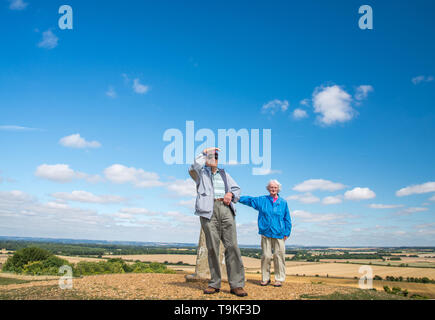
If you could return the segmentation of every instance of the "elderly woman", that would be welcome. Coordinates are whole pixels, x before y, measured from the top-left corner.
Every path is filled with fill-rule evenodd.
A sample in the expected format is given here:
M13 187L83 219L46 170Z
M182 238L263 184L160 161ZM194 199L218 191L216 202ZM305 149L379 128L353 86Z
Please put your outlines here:
M285 280L285 241L290 235L292 225L287 202L279 196L281 185L277 180L270 180L266 188L269 192L269 195L257 197L246 196L242 196L238 202L249 206L255 209L259 212L258 219L258 226L261 237L262 256L261 260L262 280L261 285L265 286L270 284L270 267L272 256L274 261L275 287L280 287Z

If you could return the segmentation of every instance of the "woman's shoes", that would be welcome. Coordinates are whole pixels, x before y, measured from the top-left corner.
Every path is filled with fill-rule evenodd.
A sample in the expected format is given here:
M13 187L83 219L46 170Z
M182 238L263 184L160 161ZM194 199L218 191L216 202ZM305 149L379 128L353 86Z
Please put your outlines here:
M271 282L269 279L268 281L264 281L260 282L261 287L262 286L266 286L270 284Z

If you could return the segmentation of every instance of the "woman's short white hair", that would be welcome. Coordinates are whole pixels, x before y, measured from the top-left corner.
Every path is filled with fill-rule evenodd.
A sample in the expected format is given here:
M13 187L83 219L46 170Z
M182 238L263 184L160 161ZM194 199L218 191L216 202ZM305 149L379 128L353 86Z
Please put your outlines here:
M276 184L278 187L278 192L282 191L281 190L281 186L282 186L280 182L279 181L275 179L271 179L270 181L269 179L268 185L267 183L266 189L269 190L269 185L272 184Z

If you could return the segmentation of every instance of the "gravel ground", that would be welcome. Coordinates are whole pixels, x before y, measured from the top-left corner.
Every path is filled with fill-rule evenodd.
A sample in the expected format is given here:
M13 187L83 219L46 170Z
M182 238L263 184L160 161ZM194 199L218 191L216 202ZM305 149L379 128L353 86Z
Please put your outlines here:
M207 282L186 282L183 274L111 274L107 275L87 276L82 278L74 279L72 290L61 290L58 286L58 280L32 282L23 284L15 284L0 286L0 299L123 299L156 299L160 300L169 299L193 300L204 299L231 299L286 300L299 299L301 294L316 295L327 295L335 292L346 293L352 292L356 289L322 284L294 283L286 282L279 289L272 286L263 287L259 285L259 280L248 277L245 288L249 297L241 298L229 293L230 289L227 282L223 282L220 294L204 295L201 291L207 287Z

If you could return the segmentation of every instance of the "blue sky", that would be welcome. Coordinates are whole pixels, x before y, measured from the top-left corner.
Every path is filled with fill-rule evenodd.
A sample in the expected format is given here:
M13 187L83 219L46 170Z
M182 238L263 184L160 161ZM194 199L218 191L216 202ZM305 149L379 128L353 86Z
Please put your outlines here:
M282 184L281 196L287 198L294 227L287 245L431 246L435 239L434 205L435 201L434 139L435 63L435 3L428 1L306 1L302 2L282 1L68 1L0 0L0 33L2 41L0 56L0 235L175 242L197 242L200 224L192 209L194 190L187 172L188 165L167 165L163 160L163 150L169 144L161 138L167 129L174 128L185 132L186 121L194 121L195 129L243 129L272 129L272 169L264 175L252 175L253 164L224 166L248 196L264 195L268 179L278 179ZM239 204L237 217L239 244L259 244L256 212ZM373 30L360 30L358 8L365 3L373 8ZM73 30L60 30L58 9L65 3L73 8Z

